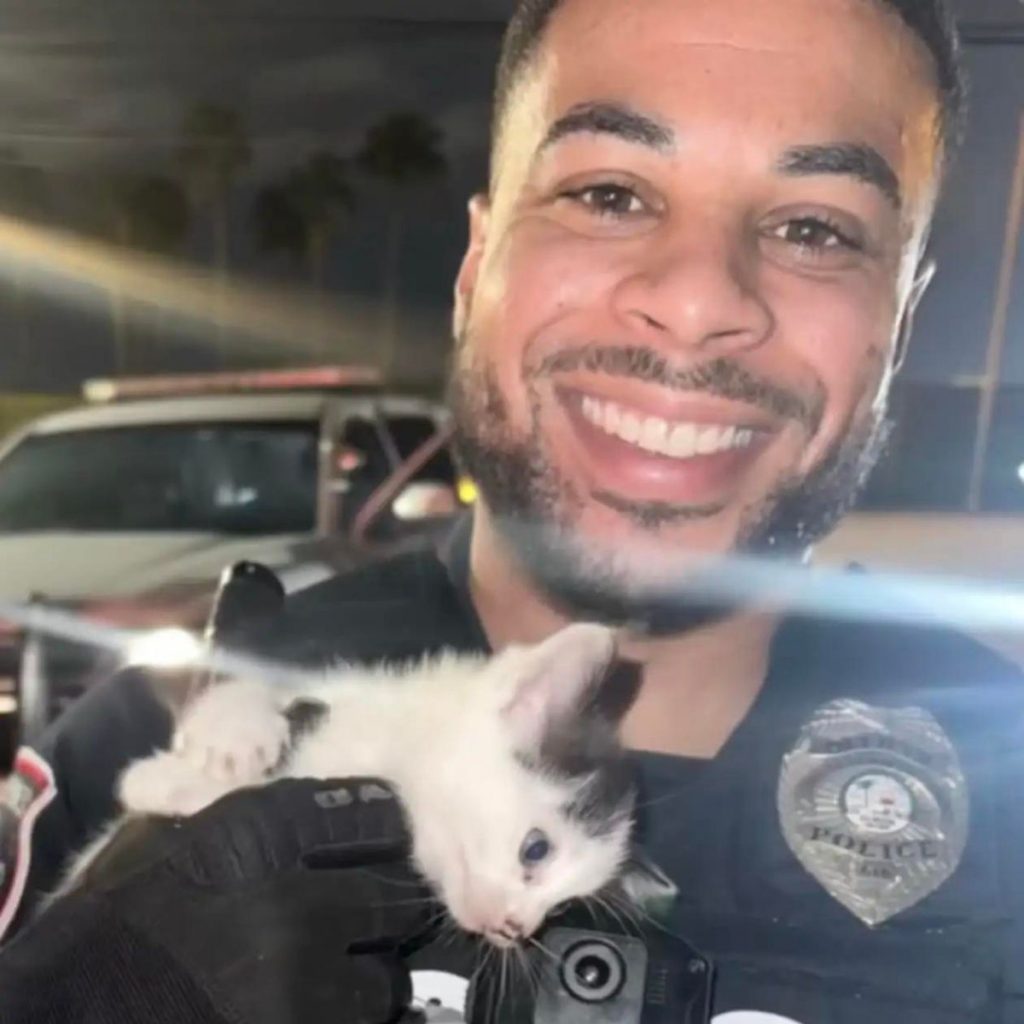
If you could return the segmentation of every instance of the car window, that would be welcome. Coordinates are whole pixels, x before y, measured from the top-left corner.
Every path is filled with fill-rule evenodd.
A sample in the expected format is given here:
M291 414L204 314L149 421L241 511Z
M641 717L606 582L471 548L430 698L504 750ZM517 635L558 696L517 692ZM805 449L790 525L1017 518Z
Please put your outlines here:
M30 437L0 462L0 531L10 533L33 531L92 531L105 532L198 531L230 534L310 532L315 523L317 434L315 425L230 424L119 428Z
M366 500L394 469L394 463L383 443L386 439L375 421L365 417L352 417L346 421L340 439L342 448L340 456L342 463L338 468L339 476L337 518L338 530L346 533L353 525L360 509Z
M387 417L388 430L402 459L407 458L438 433L439 427L435 420L427 416L407 415L392 415ZM443 483L454 486L457 478L456 470L450 448L445 445L422 466L411 478L415 481L426 481Z

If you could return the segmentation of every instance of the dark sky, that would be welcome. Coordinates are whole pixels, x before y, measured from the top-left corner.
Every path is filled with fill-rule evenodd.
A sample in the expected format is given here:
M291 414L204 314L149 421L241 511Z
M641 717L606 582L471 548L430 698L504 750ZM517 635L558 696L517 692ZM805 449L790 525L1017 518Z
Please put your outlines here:
M286 5L255 2L210 4L141 0L129 3L37 5L29 11L14 2L8 19L0 3L0 142L52 174L60 202L79 203L74 184L60 184L66 175L118 167L174 172L179 122L190 101L213 99L237 109L247 122L254 159L239 181L233 203L233 262L237 273L302 277L254 247L247 217L256 188L281 175L310 152L326 147L347 156L357 149L370 125L388 113L409 109L428 115L440 128L449 173L408 203L401 270L402 331L414 348L426 347L426 361L438 365L448 342L448 295L465 236L465 200L485 180L489 98L503 15L499 7L474 0L474 21L423 19L428 2L417 0L415 17L393 17L409 4L332 4L303 0ZM41 358L28 384L39 386L57 372L60 386L76 386L82 376L110 370L110 331L102 296L95 295L88 313L79 308L80 289L71 304L36 311L35 348L67 352L67 358ZM327 283L342 305L352 294L373 300L383 289L382 227L386 210L380 191L363 181L353 219L344 226L330 263ZM189 246L189 257L202 263L210 249L200 223ZM181 358L188 364L196 352L179 344ZM459 15L458 4L436 13Z
M254 174L281 167L305 147L329 143L343 148L358 141L367 125L382 112L410 106L431 112L445 131L451 155L480 154L487 123L486 104L505 3L484 0L462 3L289 0L288 4L234 0L132 0L128 2L24 4L17 0L0 1L0 137L39 161L57 167L89 161L158 159L175 145L182 106L190 99L217 99L238 107L250 122L257 159ZM426 15L431 8L450 14L478 8L473 21Z
M353 139L376 110L416 104L436 111L455 149L468 148L479 138L483 103L491 78L491 59L511 0L197 0L0 0L0 136L51 164L153 151L174 142L183 99L217 97L237 104L251 118L261 157L272 163L287 159L288 149L312 141ZM970 30L1015 25L1024 32L1024 7L1016 0L959 0Z
M241 111L249 126L254 157L234 200L236 266L243 274L287 273L254 250L245 218L254 190L318 147L351 154L372 122L394 110L417 110L429 115L442 130L450 172L410 213L402 266L403 328L415 344L445 345L451 281L464 239L464 198L484 181L489 100L494 59L509 0L31 0L0 0L0 143L56 176L120 166L172 171L182 110L193 100L216 99ZM1024 109L1024 8L1014 0L962 0L974 36L989 36L1017 25L1017 44L968 46L976 103L967 145L939 222L935 248L944 268L920 318L918 338L909 369L914 376L938 379L979 372L989 325L1020 112ZM46 373L59 366L61 387L109 367L109 329L101 305L89 314L73 304L37 315L36 344ZM374 298L382 288L381 226L385 209L379 195L367 186L331 260L329 279L332 292ZM1006 362L1010 378L1024 384L1024 259L1019 269ZM198 230L189 247L191 259L206 259L206 241Z

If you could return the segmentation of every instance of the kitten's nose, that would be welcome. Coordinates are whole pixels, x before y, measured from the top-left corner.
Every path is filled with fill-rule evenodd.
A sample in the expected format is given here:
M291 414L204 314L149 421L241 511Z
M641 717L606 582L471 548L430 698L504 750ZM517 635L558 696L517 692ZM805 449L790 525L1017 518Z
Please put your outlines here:
M521 941L524 936L525 931L521 922L513 917L507 917L497 924L484 929L485 936L493 943L500 946L511 946Z

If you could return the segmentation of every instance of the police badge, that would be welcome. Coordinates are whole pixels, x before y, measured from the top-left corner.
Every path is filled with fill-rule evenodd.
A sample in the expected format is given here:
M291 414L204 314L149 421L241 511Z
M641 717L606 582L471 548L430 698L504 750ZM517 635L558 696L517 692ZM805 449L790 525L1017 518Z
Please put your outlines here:
M795 748L784 757L778 787L778 807L783 834L792 852L827 892L869 926L876 926L920 901L950 877L960 862L968 831L968 792L956 750L931 713L919 708L881 709L850 700L838 700L821 707L802 729Z

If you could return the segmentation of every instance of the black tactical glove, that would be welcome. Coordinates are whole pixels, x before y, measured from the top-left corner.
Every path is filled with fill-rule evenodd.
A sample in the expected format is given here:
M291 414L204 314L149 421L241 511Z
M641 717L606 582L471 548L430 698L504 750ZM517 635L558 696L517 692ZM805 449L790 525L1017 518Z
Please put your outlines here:
M140 819L125 828L87 872L81 887L48 909L0 954L0 1024L317 1024L387 1024L403 1016L411 996L409 976L400 959L407 943L421 934L434 906L420 880L407 865L408 836L399 803L384 785L373 780L320 781L289 780L232 794L190 819Z

